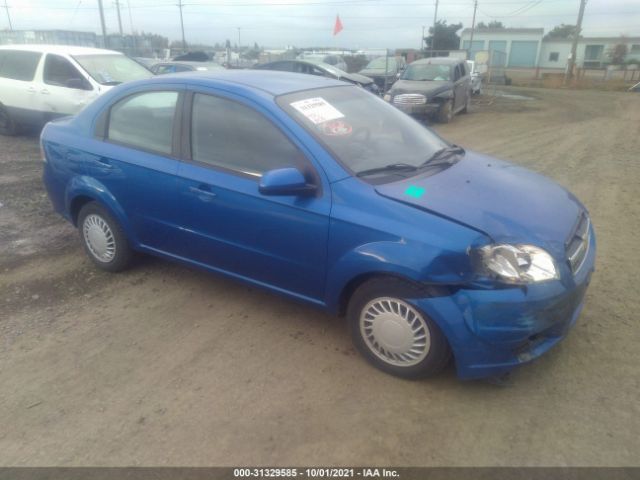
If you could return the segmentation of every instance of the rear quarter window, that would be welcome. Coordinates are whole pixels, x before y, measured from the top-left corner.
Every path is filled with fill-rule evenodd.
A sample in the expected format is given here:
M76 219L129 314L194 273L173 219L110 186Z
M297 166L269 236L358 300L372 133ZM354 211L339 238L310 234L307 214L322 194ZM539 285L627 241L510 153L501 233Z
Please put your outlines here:
M33 81L36 69L42 54L38 52L9 50L1 52L0 61L0 77L23 81Z

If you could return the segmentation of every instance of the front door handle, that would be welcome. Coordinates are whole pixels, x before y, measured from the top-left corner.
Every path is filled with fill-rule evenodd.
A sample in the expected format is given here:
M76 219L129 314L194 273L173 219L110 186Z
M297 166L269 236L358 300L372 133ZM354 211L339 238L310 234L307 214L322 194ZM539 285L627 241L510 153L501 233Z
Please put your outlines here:
M113 168L113 166L108 158L100 157L102 158L98 158L97 162L98 162L100 167L109 169Z
M193 186L189 187L190 191L199 195L205 195L209 197L216 197L216 193L212 192L209 186L207 185L202 184L197 187Z
M50 93L49 90L48 91L45 87L44 89L41 89L40 93L43 94L49 95L48 94Z
M27 89L28 92L31 93L36 93L36 88L32 86L29 86Z

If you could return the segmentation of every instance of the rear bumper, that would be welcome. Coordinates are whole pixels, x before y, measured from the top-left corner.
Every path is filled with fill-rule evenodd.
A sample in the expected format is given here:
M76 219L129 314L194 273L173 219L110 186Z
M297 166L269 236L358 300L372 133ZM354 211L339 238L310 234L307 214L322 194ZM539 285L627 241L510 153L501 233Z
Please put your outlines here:
M595 256L595 238L592 231L590 250L583 266L573 278L524 287L483 290L462 289L449 296L417 299L413 302L431 317L440 327L448 339L454 354L458 377L462 379L481 378L500 375L532 361L551 349L565 337L576 322L583 307L585 294L594 268Z

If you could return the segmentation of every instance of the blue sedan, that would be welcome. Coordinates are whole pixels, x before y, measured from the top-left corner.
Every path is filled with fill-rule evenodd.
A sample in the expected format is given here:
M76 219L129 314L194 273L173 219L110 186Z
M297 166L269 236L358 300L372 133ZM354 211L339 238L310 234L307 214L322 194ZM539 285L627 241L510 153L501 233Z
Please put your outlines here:
M500 375L543 354L564 337L579 315L595 261L595 237L587 210L572 194L548 179L517 166L452 145L402 112L355 86L327 78L266 71L229 71L169 75L122 85L105 94L74 117L48 123L42 134L44 182L54 208L77 227L88 257L101 269L116 272L129 266L135 251L151 254L233 277L347 317L354 344L371 363L390 374L411 378L436 374L453 358L460 379Z

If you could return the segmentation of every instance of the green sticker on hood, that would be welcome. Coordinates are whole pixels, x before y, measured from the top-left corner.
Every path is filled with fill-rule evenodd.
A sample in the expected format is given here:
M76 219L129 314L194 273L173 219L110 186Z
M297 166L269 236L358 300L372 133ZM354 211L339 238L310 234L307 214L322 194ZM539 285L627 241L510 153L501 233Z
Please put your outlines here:
M425 190L424 188L413 185L411 185L406 189L404 193L409 196L416 198L419 198L424 194Z

